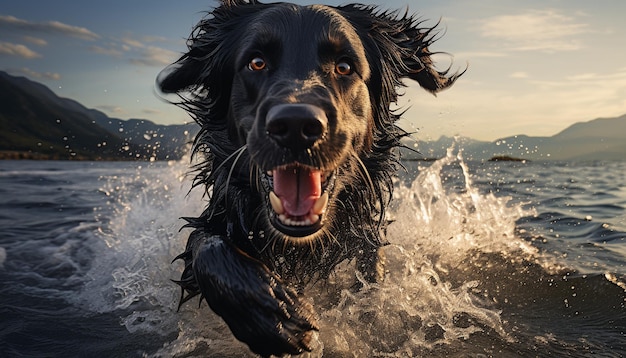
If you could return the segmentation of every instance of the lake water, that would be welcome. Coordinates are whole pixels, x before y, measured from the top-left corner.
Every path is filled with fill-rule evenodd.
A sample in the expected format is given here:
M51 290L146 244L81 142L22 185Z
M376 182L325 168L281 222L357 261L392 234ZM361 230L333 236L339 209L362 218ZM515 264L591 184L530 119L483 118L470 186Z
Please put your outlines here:
M626 353L626 162L475 162L464 160L458 152L451 151L447 157L435 162L406 162L397 185L386 250L388 275L385 282L353 292L353 271L349 264L341 265L329 282L305 288L320 317L320 332L311 357L418 357L526 357L530 356L621 357ZM250 357L246 347L233 338L223 321L195 299L177 309L180 292L170 279L178 279L183 264L171 260L183 250L189 230L179 230L183 223L180 217L198 215L206 203L200 189L191 190L187 161L165 163L18 161L0 161L0 355L4 357Z

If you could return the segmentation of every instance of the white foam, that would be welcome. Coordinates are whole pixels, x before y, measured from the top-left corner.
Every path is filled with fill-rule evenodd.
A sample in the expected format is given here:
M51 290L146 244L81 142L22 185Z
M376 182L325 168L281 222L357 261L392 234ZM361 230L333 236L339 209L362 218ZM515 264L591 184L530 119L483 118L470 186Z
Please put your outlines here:
M135 312L123 322L131 332L145 326L158 330L163 320L177 320L175 313L179 293L170 280L180 276L180 265L172 264L171 260L183 250L187 234L179 231L184 222L180 217L197 215L204 205L201 195L187 195L190 185L185 175L188 171L188 161L167 163L156 163L138 168L133 172L103 178L102 191L111 198L110 205L95 211L102 223L99 233L101 240L94 250L98 253L87 276L88 280L79 298L93 311L104 312L128 309L139 303L153 307L155 311Z
M395 222L389 227L389 239L393 243L423 254L427 257L436 257L439 263L455 264L471 250L478 250L482 252L515 252L519 250L535 253L535 249L518 238L515 233L515 223L518 218L535 214L519 205L509 205L511 197L498 197L491 193L482 193L473 185L469 168L463 159L461 151L455 152L454 148L450 148L446 157L441 159L422 169L417 177L408 187L401 185L394 193L396 208L394 215ZM446 167L459 167L461 176L456 179L457 185L445 185Z
M6 260L7 256L6 249L2 247L0 247L0 269L2 269L4 268L4 264Z
M394 195L393 223L388 227L387 235L390 245L384 248L387 259L387 275L385 283L372 285L365 284L365 289L355 293L347 289L342 289L340 303L322 313L322 338L328 350L367 356L376 353L413 355L426 351L436 345L451 344L461 339L467 339L474 333L487 330L505 340L509 339L503 327L498 309L475 289L480 282L463 276L459 265L475 253L520 254L526 256L535 253L534 249L515 235L515 220L530 213L519 206L509 205L509 198L480 193L472 184L469 170L460 153L451 149L446 157L421 169L416 179L408 186L400 184ZM462 186L447 185L445 179L451 165L460 168ZM404 322L406 317L421 317L421 326L411 331ZM428 337L430 327L440 326L445 332L441 338ZM363 324L363 316L376 315L373 323ZM351 268L347 267L342 278L349 281ZM460 319L468 318L472 320L466 324L459 323ZM406 335L406 341L396 339L397 335ZM323 294L323 288L316 294Z

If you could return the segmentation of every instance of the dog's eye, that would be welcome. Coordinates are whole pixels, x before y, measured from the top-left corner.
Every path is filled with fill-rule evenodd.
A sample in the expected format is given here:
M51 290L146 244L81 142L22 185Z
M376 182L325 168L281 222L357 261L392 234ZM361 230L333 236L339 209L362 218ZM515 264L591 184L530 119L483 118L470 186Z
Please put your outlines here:
M343 76L350 75L353 71L353 70L351 66L348 62L344 61L341 61L335 64L335 72L340 75Z
M254 71L258 71L262 70L266 68L266 63L264 59L260 57L254 57L249 63L247 67L248 67L249 70Z

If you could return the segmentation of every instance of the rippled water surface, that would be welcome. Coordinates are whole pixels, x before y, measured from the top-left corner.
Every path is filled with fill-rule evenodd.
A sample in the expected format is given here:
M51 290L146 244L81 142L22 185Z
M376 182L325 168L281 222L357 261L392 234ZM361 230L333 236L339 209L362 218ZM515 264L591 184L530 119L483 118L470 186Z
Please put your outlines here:
M351 291L355 278L350 262L341 265L330 281L306 288L306 294L314 301L322 326L312 356L339 357L400 356L507 357L528 356L619 357L626 354L626 162L470 162L454 151L437 162L406 162L398 180L388 235L386 282ZM181 265L170 261L181 252L189 232L179 230L183 223L180 217L198 215L205 204L201 190L189 191L188 162L127 163L0 161L0 351L10 357L94 356L111 357L162 357L251 356L244 345L234 340L224 323L203 304L193 301L176 310L180 292L170 279L179 277Z

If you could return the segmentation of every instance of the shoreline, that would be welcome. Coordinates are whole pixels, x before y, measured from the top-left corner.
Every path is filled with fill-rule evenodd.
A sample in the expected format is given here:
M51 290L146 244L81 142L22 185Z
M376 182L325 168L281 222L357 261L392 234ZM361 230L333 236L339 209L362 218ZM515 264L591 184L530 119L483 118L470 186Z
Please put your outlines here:
M114 156L87 155L77 154L73 156L67 155L62 155L58 153L49 153L51 154L25 151L5 151L0 151L0 160L40 160L63 161L113 161L126 162L137 161L141 162L146 161L150 161L150 158L142 157L139 158L135 157L129 157L127 158ZM155 161L160 161L177 160L183 157L181 155L180 157L162 158L155 159Z

